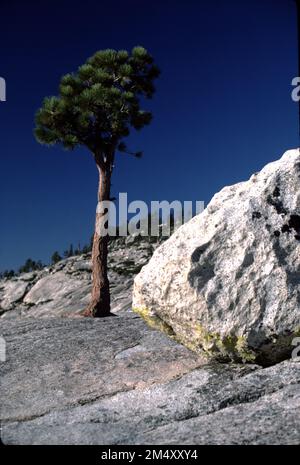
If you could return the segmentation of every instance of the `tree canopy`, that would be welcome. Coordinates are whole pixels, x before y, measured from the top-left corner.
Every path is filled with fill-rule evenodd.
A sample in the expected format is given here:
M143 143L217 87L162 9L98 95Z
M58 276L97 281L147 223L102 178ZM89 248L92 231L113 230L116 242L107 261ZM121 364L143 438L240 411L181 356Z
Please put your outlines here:
M67 74L61 78L59 89L59 95L45 98L42 106L36 114L36 121L35 136L39 142L48 145L60 144L66 149L72 150L79 145L86 146L95 156L100 165L106 162L111 149L129 153L122 139L129 135L131 126L137 130L150 123L152 116L150 112L141 108L141 97L151 98L155 90L153 83L154 79L158 77L159 71L150 54L142 47L133 47L131 54L124 50L117 51L109 49L97 52L80 67L76 73ZM136 152L132 155L140 156L141 152Z

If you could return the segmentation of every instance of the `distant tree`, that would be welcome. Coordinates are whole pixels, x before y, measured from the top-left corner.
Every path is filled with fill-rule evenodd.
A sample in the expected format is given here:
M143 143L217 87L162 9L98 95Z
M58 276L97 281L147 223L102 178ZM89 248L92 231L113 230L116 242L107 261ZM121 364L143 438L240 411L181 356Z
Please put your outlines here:
M74 252L75 255L81 255L82 251L81 250L80 242Z
M36 265L35 269L38 270L42 270L40 269L44 268L44 266L42 262L40 261L42 260L38 260L36 263Z
M15 276L15 271L13 270L7 270L2 273L3 278L7 278L9 279Z
M90 246L86 245L82 248L82 254L88 254L91 250Z
M29 272L39 270L41 270L44 266L42 262L40 260L36 262L30 258L26 260L25 264L20 267L18 271L19 271L19 273Z
M51 259L52 266L53 265L57 263L62 260L62 257L60 255L57 251L55 251L52 256Z
M99 175L98 202L110 200L111 178L115 161L115 155L117 151L140 157L142 152L128 152L123 139L129 135L131 128L138 130L150 123L152 116L150 112L141 109L141 97L151 98L155 90L153 83L154 79L158 77L159 71L151 56L144 48L139 46L134 48L130 54L126 51L105 50L96 52L84 65L79 68L77 73L65 75L61 80L59 96L46 98L41 109L36 113L36 124L35 135L39 143L50 145L60 144L65 148L71 150L79 146L84 146L91 152L95 161ZM110 296L107 270L108 236L101 233L106 221L106 211L96 213L96 222L92 253L92 260L93 282L91 301L85 312L85 316L102 317L110 314Z
M25 264L20 267L19 269L19 273L25 273L33 271L36 269L36 262L34 261L30 258L28 258L25 263Z
M28 262L29 258L24 264L20 266L18 272L20 273L24 273L28 272Z
M18 274L31 272L33 271L40 270L44 268L44 264L40 261L42 260L35 261L30 258L28 258L23 265L19 267L18 271L16 272L13 270L7 270L3 272L0 272L0 279L7 278L11 278L18 275Z
M63 254L65 258L69 258L73 256L74 256L74 251L72 243L69 248L68 250L67 248L66 252L65 250Z
M68 257L70 257L74 256L74 251L72 243L69 248L68 255Z

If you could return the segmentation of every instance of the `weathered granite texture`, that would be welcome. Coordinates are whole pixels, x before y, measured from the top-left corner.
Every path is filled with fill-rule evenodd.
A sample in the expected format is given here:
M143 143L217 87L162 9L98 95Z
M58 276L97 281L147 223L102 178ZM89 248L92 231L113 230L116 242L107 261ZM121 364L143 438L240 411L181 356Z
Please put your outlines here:
M298 444L300 440L300 367L299 358L264 369L255 365L221 364L216 363L206 364L204 359L173 341L161 333L150 329L135 315L129 313L101 320L83 319L2 319L1 332L7 342L7 361L0 364L1 384L1 411L2 441L7 444Z

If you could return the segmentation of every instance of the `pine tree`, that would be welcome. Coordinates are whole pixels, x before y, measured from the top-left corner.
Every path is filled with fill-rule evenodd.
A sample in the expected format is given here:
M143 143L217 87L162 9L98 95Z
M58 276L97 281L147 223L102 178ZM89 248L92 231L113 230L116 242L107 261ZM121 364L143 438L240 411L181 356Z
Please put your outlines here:
M114 165L116 152L128 153L137 157L141 157L141 152L132 152L128 151L123 139L128 136L131 128L138 130L150 123L152 116L150 112L141 109L141 97L151 98L155 90L153 83L154 79L158 77L159 71L150 54L141 46L133 48L131 54L124 50L116 51L111 49L96 52L91 58L74 73L63 76L60 83L59 96L45 98L42 106L36 115L36 124L35 135L38 142L48 145L60 144L66 149L73 149L79 146L84 146L92 153L99 174L98 203L110 200L111 178ZM102 317L110 314L110 296L107 270L108 236L101 233L105 222L103 213L97 213L92 252L93 283L91 301L85 312L86 316Z
M77 255L81 255L82 251L81 252L81 247L80 242L75 250L74 254Z
M87 254L91 251L89 246L87 245L85 245L82 249L82 254Z
M63 255L65 258L69 258L73 256L74 256L74 254L73 245L71 244L69 248L70 249L65 250L63 254Z
M25 263L25 264L20 267L19 269L19 273L25 273L33 271L36 269L36 265L35 261L34 261L30 258L28 258Z
M41 260L38 260L36 263L35 270L41 270L44 266Z
M71 244L69 248L68 255L68 257L73 257L75 254L73 247L73 244Z
M3 272L3 277L6 278L10 279L11 278L15 276L15 271L13 270L7 270Z
M52 256L51 259L51 264L53 265L57 263L62 260L62 258L58 252L56 251L55 251Z

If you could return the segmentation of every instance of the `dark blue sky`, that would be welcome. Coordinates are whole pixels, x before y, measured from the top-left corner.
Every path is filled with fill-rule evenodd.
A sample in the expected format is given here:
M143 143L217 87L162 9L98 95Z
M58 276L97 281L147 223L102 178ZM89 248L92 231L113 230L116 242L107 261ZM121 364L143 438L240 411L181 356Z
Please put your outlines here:
M162 71L154 100L146 103L154 115L153 123L138 134L133 134L128 141L133 150L144 150L144 159L137 160L124 155L118 155L113 181L113 194L128 192L129 199L156 200L209 200L221 187L246 179L268 162L278 158L286 149L298 147L297 106L291 99L291 79L297 75L297 57L296 14L293 0L234 0L100 1L86 0L81 3L61 0L42 1L1 0L0 59L0 75L7 81L7 102L0 103L1 203L0 254L0 270L18 267L29 257L47 262L53 250L63 251L69 244L86 243L92 234L96 204L97 174L92 158L84 149L71 152L37 145L32 135L34 114L44 96L56 94L60 76L74 70L97 50L106 48L129 49L138 44L145 46L152 54Z

